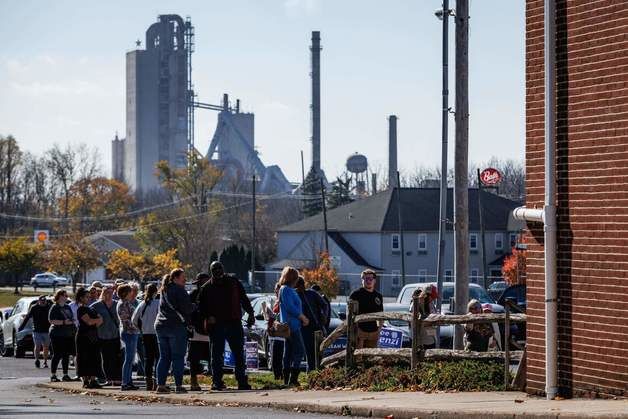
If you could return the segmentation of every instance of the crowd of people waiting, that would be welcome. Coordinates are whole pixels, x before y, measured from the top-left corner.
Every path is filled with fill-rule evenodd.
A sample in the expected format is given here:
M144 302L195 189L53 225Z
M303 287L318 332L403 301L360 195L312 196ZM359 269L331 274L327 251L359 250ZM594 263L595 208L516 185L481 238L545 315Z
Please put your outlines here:
M229 344L235 361L235 375L239 390L249 390L243 347L245 342L241 314L246 313L246 323L250 328L255 322L253 309L240 280L225 273L221 262L212 262L209 273L199 273L193 282L194 288L188 295L185 272L181 269L176 269L164 276L159 287L154 283L149 283L140 299L138 283L118 280L112 285L92 284L90 288L78 288L71 303L64 288L55 292L52 303L44 296L39 297L22 322L21 329L32 318L36 368L41 366L39 354L43 352L44 362L46 368L49 348L52 344L51 381L58 382L57 371L60 362L63 372L62 381L82 380L84 388L100 388L104 385L119 386L123 391L140 389L133 381L133 367L138 357L137 372L144 376L147 390L165 394L173 390L165 382L172 373L176 393L185 393L183 378L186 355L190 368L190 391L201 391L197 376L205 370L201 361L205 361L211 370L213 391L225 390L223 378L225 342ZM297 385L302 361L306 359L308 371L315 369L315 332L320 331L324 334L329 327L331 304L316 285L306 290L304 280L295 268L285 267L275 288L276 299L273 307L262 305L270 336L281 337L272 341L272 369L277 379L282 379L286 385ZM359 313L383 312L383 297L376 289L376 273L370 269L361 274L362 286L348 297L358 302ZM465 342L468 350L486 351L493 333L490 323L465 326ZM358 325L357 348L377 347L381 322L362 322ZM435 313L436 287L429 285L417 291L420 316L424 318ZM436 331L428 327L422 331L421 339L424 348L433 348L436 342ZM468 306L470 313L482 313L482 307L475 299ZM69 377L70 357L75 357L76 378Z
M225 273L221 262L212 262L209 273L198 274L192 283L194 287L189 294L186 290L186 275L182 269L176 269L163 277L160 284L149 283L141 296L139 283L118 280L110 286L95 282L88 288L78 288L71 303L67 291L62 289L56 291L51 302L42 295L31 308L22 322L23 329L31 318L36 368L41 368L40 351L43 355L43 365L46 369L50 345L53 354L50 366L51 381L82 381L85 388L100 388L104 386L119 386L123 391L140 389L133 380L133 369L135 364L139 375L144 375L147 390L165 394L173 390L166 384L169 374L173 376L175 393L186 393L183 378L186 356L190 367L190 391L201 391L197 376L204 371L202 361L206 362L212 374L212 390L218 391L226 388L223 379L225 342L229 344L235 361L235 375L239 390L249 390L243 349L245 342L241 313L246 313L246 323L250 328L255 322L253 309L240 280ZM272 320L289 325L290 335L285 338L282 347L273 347L273 356L284 358L279 363L273 361L273 370L288 384L297 384L302 360L306 359L310 368L314 368L313 332L329 326L330 304L317 291L307 290L296 269L287 267L283 271L276 289L278 301L269 314ZM68 370L73 357L76 369L76 377L70 377ZM60 380L56 374L60 363L63 374Z

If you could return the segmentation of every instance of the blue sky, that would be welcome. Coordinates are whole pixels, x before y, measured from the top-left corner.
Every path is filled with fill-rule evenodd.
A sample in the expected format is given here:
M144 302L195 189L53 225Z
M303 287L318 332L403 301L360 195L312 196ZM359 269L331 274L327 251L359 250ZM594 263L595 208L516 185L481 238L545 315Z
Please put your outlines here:
M116 131L124 132L125 52L132 49L158 14L174 13L191 17L196 31L196 51L193 57L195 89L201 101L218 104L224 91L242 100L244 110L256 113L256 145L265 164L279 164L292 181L300 178L300 149L305 151L307 165L310 153L309 103L310 99L309 52L311 30L322 31L322 164L329 177L341 172L347 156L357 151L367 156L373 169L385 167L387 158L387 114L398 114L400 168L410 170L418 166L440 165L441 24L432 13L441 5L439 0L244 0L218 1L109 1L105 2L0 0L0 125L0 135L13 134L27 151L41 152L53 143L82 142L98 147L103 155L103 169L110 171L110 141ZM525 142L524 76L525 6L522 0L472 0L470 7L470 160L480 162L492 157L523 159ZM205 153L214 130L217 115L200 109L196 116L196 147ZM454 105L454 23L450 20L450 105ZM453 117L450 126L450 162L453 157Z

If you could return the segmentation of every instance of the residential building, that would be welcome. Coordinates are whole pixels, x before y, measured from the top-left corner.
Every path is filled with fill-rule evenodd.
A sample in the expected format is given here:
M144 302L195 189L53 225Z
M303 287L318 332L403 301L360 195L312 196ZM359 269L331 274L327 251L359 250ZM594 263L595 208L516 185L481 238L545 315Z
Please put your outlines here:
M439 213L440 192L438 188L393 188L334 209L327 212L329 253L343 283L342 291L346 291L358 287L360 283L359 273L367 267L379 271L379 289L385 296L395 296L404 284L401 272L401 237L399 233L398 214L396 194L400 190L401 213L403 221L406 283L435 281L437 272ZM483 190L482 200L487 262L487 273L491 281L501 277L501 266L504 255L510 253L510 239L516 235L524 225L512 218L511 211L521 204ZM278 270L287 265L302 267L312 266L320 253L324 248L323 215L319 214L278 229L277 261L267 267L272 270ZM483 274L482 259L481 231L479 222L478 189L469 189L470 215L470 269L472 282L480 282ZM452 224L449 224L446 236L445 265L445 275L453 280L454 273L454 249ZM453 190L449 189L447 218L453 220Z
M86 237L96 249L99 255L99 266L87 272L85 282L89 284L95 281L107 281L106 265L110 255L114 250L125 249L133 253L139 253L141 249L133 231L102 231Z

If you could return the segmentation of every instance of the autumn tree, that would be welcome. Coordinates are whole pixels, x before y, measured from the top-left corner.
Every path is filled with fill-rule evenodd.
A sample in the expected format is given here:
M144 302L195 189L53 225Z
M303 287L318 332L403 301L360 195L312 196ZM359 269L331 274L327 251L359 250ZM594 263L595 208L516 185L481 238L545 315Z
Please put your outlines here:
M92 244L92 243L76 234L73 234L54 240L45 254L45 265L48 270L61 273L69 274L72 279L73 291L76 291L76 283L81 278L85 278L87 272L97 267L100 263L98 250Z
M505 257L502 267L502 276L509 285L514 285L519 284L526 285L526 251L513 248L512 254Z
M316 284L320 286L322 291L328 298L332 299L338 294L339 286L339 279L336 270L333 266L331 259L328 253L322 252L316 267L309 269L302 269L301 273L305 281L306 289Z
M114 179L110 179L100 176L93 178L87 177L77 181L70 187L69 194L69 201L68 205L69 215L76 217L89 217L94 220L90 222L83 220L76 226L82 230L91 227L101 230L110 229L118 225L120 220L114 216L123 214L128 211L134 200L126 184Z
M33 272L38 269L41 263L41 253L43 249L41 245L30 243L24 238L6 240L0 244L0 270L12 277L15 287L15 294L19 294L18 288L20 278Z
M159 279L165 274L176 268L187 268L177 257L177 253L176 249L171 249L151 256L145 254L133 253L126 249L116 249L109 255L109 259L106 267L110 274L117 278L121 278L132 281L142 282L152 279Z

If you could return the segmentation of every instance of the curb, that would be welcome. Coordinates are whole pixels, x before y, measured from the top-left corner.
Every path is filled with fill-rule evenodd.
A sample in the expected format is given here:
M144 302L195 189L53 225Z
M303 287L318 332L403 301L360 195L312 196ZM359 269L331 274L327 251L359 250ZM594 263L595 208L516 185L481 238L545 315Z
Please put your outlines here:
M60 383L39 383L37 387L64 391L73 394L93 395L109 397L122 401L151 402L160 402L178 405L183 404L191 406L241 407L272 409L304 413L313 413L343 416L374 417L384 418L391 415L396 419L435 418L475 418L479 417L495 419L508 418L562 418L591 417L584 412L577 414L570 412L547 412L539 413L527 412L523 413L515 412L492 412L488 409L480 414L476 411L472 412L454 411L445 408L441 410L416 408L380 407L360 406L350 402L344 404L336 403L293 401L261 401L261 397L268 396L272 390L256 390L240 393L253 395L256 400L235 400L221 397L219 393L186 394L182 395L172 394L167 395L147 394L143 392L121 392L113 390L109 390L72 388ZM626 418L621 414L603 414L596 417L613 418ZM212 397L207 400L206 396Z

